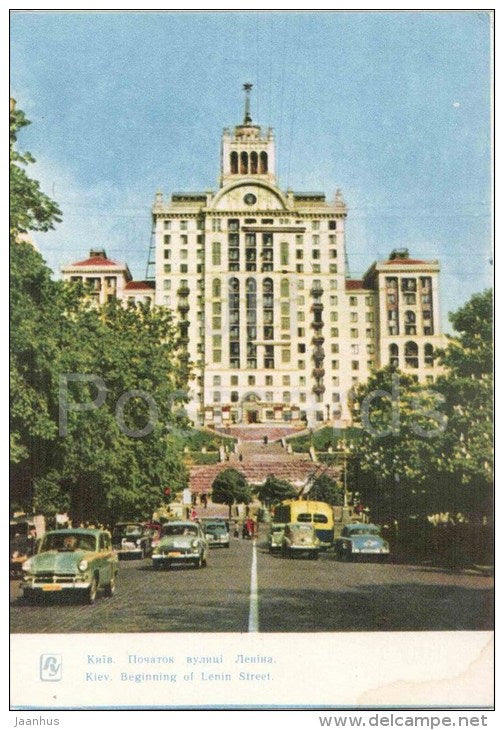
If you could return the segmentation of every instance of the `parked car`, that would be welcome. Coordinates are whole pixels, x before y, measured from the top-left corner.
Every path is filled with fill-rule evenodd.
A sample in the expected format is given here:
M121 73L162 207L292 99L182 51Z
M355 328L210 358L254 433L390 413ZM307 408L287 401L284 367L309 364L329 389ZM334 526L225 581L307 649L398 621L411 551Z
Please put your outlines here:
M285 556L292 557L295 555L304 555L312 559L318 558L321 545L320 541L316 534L315 529L311 524L301 523L289 523L285 525L282 541L282 551Z
M163 525L160 542L154 549L152 555L152 563L154 570L163 567L169 567L173 564L191 564L198 568L206 566L208 554L208 544L201 525L193 521L173 521Z
M21 568L26 559L33 553L36 541L36 533L34 521L22 517L22 519L11 520L9 528L9 568L10 576L15 578L22 574Z
M285 527L284 523L278 523L273 522L270 525L268 536L268 547L270 552L281 550L283 538Z
M342 531L341 535L335 542L335 547L336 557L340 560L346 560L348 561L362 557L367 557L372 556L378 559L384 560L388 559L390 552L389 543L382 537L380 527L373 524L354 523L345 526Z
M129 522L116 523L112 533L112 544L119 557L139 558L140 559L150 555L152 551L152 535L150 530L141 523Z
M23 573L22 591L25 599L54 592L79 594L89 603L95 602L98 591L103 590L108 597L114 595L118 568L118 558L112 547L110 533L104 530L79 528L48 531L37 543L36 553L25 561L22 567Z
M223 520L218 522L209 522L204 524L204 531L206 539L210 547L215 547L222 546L228 548L230 547L230 534L225 522Z

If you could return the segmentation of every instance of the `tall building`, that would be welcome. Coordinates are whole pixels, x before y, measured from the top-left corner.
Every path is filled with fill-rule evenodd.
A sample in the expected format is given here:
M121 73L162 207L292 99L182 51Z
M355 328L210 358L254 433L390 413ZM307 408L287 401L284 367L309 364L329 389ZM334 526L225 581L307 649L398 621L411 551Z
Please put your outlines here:
M388 260L373 263L361 279L348 279L345 250L345 223L348 210L339 189L330 201L322 192L281 191L276 180L274 132L253 123L250 112L250 85L246 83L244 122L222 133L219 189L200 192L173 192L169 200L157 192L152 210L155 238L155 303L174 310L194 373L187 413L195 424L306 422L311 427L327 422L342 426L350 424L349 394L355 384L367 380L371 370L390 363L415 375L420 381L433 381L438 373L433 353L442 343L438 285L439 263L410 258L406 250L393 251ZM121 296L128 299L126 287Z

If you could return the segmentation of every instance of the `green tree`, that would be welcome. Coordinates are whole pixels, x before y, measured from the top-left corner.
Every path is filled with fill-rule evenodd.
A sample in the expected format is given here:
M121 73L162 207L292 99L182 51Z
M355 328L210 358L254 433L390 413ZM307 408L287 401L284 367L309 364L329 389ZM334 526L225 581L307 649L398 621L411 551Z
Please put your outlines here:
M212 485L212 500L216 503L229 505L229 514L231 517L231 509L233 504L238 504L242 503L246 504L250 503L251 499L250 489L242 473L232 468L228 468L220 472L215 478Z
M325 474L321 474L315 478L309 490L309 498L318 501L322 501L334 506L339 506L343 504L344 499L343 490L336 480Z
M266 506L270 507L281 503L283 500L295 498L298 495L296 490L287 480L282 480L271 474L270 473L264 483L257 490L258 497Z
M14 100L11 100L10 117L10 223L11 235L16 239L19 234L34 230L46 231L54 227L54 223L61 221L61 212L57 204L41 191L38 182L30 178L26 173L25 166L36 161L29 152L22 153L17 150L16 143L20 130L30 124L23 111L17 109Z

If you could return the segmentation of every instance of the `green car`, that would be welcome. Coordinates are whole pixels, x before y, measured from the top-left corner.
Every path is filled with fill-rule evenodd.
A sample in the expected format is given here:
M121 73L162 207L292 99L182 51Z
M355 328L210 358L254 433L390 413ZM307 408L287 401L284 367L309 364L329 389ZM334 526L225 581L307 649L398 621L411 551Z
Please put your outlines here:
M91 604L95 602L98 591L103 590L108 597L114 595L118 568L118 557L112 548L110 532L98 529L64 529L47 532L39 542L34 555L22 564L23 577L22 588L24 598L28 600L33 597L53 593L71 593L78 594Z
M270 524L268 536L268 547L270 552L273 552L282 548L282 543L285 527L285 523L274 523L276 522Z
M174 564L186 564L199 568L207 566L208 548L208 543L202 528L198 523L191 521L172 521L163 525L159 543L154 549L152 555L152 567L156 570L163 567L169 568Z

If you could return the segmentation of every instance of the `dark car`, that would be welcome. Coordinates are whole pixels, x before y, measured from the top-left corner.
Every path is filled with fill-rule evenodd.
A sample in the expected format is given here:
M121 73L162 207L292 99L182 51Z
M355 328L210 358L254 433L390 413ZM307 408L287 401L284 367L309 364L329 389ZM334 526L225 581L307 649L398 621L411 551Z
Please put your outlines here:
M335 550L337 559L345 561L349 561L364 558L373 558L383 561L388 559L390 554L390 550L388 542L382 537L380 527L373 524L355 523L344 526L341 535L335 542Z
M119 557L143 558L152 554L152 531L143 524L134 522L122 522L115 525L112 534L112 544Z
M36 534L35 525L30 519L19 519L10 521L9 534L9 555L10 559L9 564L10 577L16 577L22 574L21 567L24 561L33 554L36 541Z
M230 533L225 521L217 521L215 522L208 522L204 524L204 530L207 541L210 547L222 546L226 548L230 548Z

